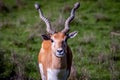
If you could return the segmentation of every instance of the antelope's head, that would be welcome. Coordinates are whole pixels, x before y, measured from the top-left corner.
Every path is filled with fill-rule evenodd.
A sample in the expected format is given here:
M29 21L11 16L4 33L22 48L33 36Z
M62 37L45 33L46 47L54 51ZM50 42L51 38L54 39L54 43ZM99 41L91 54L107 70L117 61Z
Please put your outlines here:
M67 40L70 38L74 38L77 34L77 32L76 31L69 33L68 33L70 29L70 25L69 27L70 22L74 19L75 14L75 10L79 8L80 4L78 1L75 5L74 3L74 7L72 8L70 16L69 16L65 22L65 27L62 31L58 32L56 32L51 29L51 27L50 23L47 18L43 17L45 16L43 15L41 10L39 4L35 4L35 8L38 10L40 18L45 22L47 27L46 30L49 34L50 35L42 35L42 38L45 40L50 40L51 42L51 48L52 50L55 54L55 56L60 57L61 57L65 56L67 45Z

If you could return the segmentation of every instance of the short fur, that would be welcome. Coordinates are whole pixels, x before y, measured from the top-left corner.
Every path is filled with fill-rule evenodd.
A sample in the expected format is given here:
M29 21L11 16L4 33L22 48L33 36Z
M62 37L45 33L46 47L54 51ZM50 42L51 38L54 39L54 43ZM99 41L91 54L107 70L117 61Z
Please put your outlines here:
M43 70L44 73L40 73L43 74L44 74L47 80L47 70L49 69L53 70L51 69L55 70L53 69L62 69L60 70L65 69L67 73L68 70L69 71L67 75L68 76L69 76L71 68L72 60L72 54L71 50L68 46L67 44L66 47L66 51L65 49L66 56L62 57L57 57L52 53L54 53L51 48L52 44L51 40L43 40L42 45L40 52L38 56L38 60L39 64L42 64ZM60 40L61 40L66 36L62 33L57 33L53 35Z

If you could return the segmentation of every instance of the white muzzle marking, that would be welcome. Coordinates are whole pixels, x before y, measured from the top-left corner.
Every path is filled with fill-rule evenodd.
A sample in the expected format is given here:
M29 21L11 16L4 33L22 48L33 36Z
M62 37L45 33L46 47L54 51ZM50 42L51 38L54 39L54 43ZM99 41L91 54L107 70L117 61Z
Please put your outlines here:
M57 48L56 55L57 57L61 57L65 56L65 51L63 49L59 48L58 50Z

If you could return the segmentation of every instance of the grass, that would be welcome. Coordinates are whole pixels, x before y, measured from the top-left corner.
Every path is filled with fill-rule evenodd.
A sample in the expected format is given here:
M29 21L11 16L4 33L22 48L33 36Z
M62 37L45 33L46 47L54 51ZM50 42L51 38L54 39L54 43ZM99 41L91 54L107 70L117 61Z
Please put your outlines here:
M119 69L120 63L120 35L119 37L120 32L120 28L119 24L120 18L120 4L119 0L80 0L81 6L77 12L76 11L76 16L74 20L70 25L71 31L75 31L74 30L78 31L78 36L73 39L69 40L68 43L71 47L73 52L73 57L74 64L77 69L77 75L78 79L85 80L85 79L96 80L108 80L113 79L111 80L116 80L120 79L120 67ZM40 34L41 34L45 32L45 23L40 20L37 12L34 8L34 4L35 2L39 2L41 4L41 8L44 13L45 16L48 17L52 24L53 25L59 24L58 19L59 21L59 14L62 14L64 21L69 15L69 10L65 9L67 5L70 9L72 7L75 2L77 2L77 0L69 0L63 1L65 0L60 0L56 1L56 0L49 1L45 0L41 1L37 0L36 1L32 0L29 1L25 0L21 0L24 4L21 6L17 6L17 8L14 8L16 5L15 1L11 0L3 0L4 4L7 5L8 9L9 9L9 13L0 11L0 58L1 56L0 66L3 70L0 74L0 79L3 80L8 80L12 79L16 80L18 79L25 80L29 79L32 80L36 80L40 79L37 61L37 55L38 55L41 44L42 39L41 41ZM57 25L53 27L57 29ZM60 13L62 9L63 13ZM2 67L5 66L5 68Z

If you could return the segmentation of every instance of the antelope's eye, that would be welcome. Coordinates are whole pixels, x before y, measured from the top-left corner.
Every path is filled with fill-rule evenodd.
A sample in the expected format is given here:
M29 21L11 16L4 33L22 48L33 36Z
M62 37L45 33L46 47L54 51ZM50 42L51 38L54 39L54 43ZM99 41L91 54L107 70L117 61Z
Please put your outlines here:
M65 45L66 45L66 41L62 41L62 44Z
M64 42L66 41L62 41L62 44L66 43Z
M67 39L66 37L65 42L67 42L68 38Z
M51 42L53 43L54 42L51 38Z

